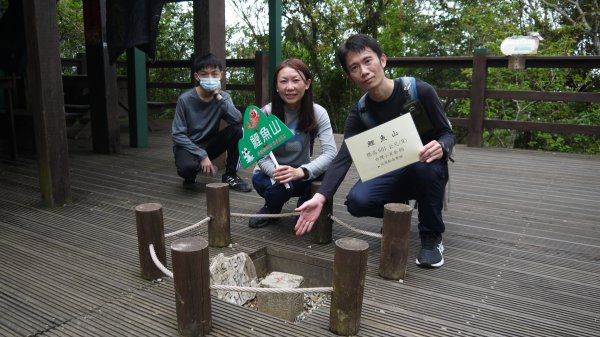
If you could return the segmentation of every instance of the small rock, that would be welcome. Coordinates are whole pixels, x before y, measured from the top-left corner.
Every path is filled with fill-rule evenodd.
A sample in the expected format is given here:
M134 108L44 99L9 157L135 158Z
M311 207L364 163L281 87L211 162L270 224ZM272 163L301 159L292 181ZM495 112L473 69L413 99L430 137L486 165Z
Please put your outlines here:
M227 258L221 252L211 260L209 268L211 276L210 277L211 284L216 285L222 285L246 287L255 287L258 285L257 280L257 276L255 267L249 255L245 253L239 253ZM218 298L230 303L241 305L250 300L255 298L255 293L228 291L217 291L216 293Z

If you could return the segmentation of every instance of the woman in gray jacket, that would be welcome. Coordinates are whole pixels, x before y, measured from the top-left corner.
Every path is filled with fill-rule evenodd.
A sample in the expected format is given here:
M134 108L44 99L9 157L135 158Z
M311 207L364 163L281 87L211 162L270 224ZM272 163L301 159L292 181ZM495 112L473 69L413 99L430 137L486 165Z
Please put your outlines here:
M284 204L292 197L299 197L299 205L310 198L311 181L320 179L337 153L330 120L326 110L321 106L313 102L312 77L308 67L299 59L291 58L280 63L275 70L272 97L272 102L268 104L262 109L265 114L274 114L296 134L284 144L276 148L273 152L278 165L267 156L259 160L253 174L252 182L255 189L265 200L264 206L258 210L257 214L279 214ZM272 219L266 218L250 218L249 227L258 228L268 225ZM319 156L312 160L312 144L318 136L321 150Z

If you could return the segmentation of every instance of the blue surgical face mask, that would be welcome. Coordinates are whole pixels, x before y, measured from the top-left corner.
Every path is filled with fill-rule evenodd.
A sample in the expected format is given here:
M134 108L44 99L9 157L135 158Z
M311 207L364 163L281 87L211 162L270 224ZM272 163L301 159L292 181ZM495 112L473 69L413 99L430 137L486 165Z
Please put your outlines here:
M199 81L200 85L205 91L209 92L213 92L218 89L220 88L220 79L216 78L200 78Z

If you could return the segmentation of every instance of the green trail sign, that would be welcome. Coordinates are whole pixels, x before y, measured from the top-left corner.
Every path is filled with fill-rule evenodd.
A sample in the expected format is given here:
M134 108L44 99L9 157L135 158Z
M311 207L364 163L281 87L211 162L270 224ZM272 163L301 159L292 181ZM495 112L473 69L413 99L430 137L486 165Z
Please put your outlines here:
M295 135L280 119L273 115L266 116L260 108L251 105L245 110L243 124L243 137L238 143L238 148L242 166L246 168L269 153L276 148Z

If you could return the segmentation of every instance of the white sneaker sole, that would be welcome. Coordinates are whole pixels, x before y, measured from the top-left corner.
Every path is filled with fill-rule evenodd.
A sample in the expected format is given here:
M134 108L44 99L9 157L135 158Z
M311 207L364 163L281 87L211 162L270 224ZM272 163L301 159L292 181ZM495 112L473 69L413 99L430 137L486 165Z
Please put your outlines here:
M429 267L434 268L441 267L444 263L444 259L442 258L438 263L432 264L421 264L417 257L417 259L415 261L416 265L422 267Z

